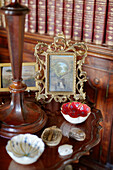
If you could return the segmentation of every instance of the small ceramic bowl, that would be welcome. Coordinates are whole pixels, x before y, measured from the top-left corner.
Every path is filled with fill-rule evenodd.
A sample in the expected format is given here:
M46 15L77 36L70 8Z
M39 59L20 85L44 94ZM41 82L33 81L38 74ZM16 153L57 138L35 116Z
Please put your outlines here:
M90 107L85 104L83 104L79 102L70 102L63 104L61 108L61 112L65 119L69 122L73 124L78 124L84 122L89 116L91 112L91 111Z
M22 164L26 165L31 164L37 161L37 160L41 155L44 151L45 146L44 143L41 138L37 137L36 135L28 134L21 134L16 136L15 136L10 139L12 140L9 140L6 146L6 150L7 152L14 161L20 164Z
M68 144L65 144L58 147L58 152L61 156L65 156L69 155L73 153L73 146Z

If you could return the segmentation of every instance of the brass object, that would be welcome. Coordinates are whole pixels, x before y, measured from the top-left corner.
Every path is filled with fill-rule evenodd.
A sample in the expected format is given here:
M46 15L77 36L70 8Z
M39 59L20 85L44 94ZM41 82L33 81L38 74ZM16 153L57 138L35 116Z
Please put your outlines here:
M53 98L56 102L65 102L68 98L71 102L72 101L72 97L73 95L73 100L85 100L86 96L85 92L83 92L83 88L84 82L86 82L87 81L86 74L87 73L82 70L82 66L84 62L87 55L87 47L85 43L84 42L80 42L72 43L71 40L66 40L62 32L55 37L54 38L54 42L51 44L47 44L42 42L38 42L35 47L35 51L34 55L36 56L36 87L38 88L38 92L36 92L36 99L38 102L41 98L46 103L48 103L52 101ZM70 79L69 75L74 76L71 80L73 82L72 86L70 85L71 90L67 89L62 90L53 90L50 83L51 79L50 75L52 71L50 64L51 60L54 62L57 57L59 57L60 61L64 60L66 64L71 64L71 62L69 58L74 61L73 62L72 67L69 65L69 69L72 69L72 74L69 73L70 70L67 71L68 75L68 82L70 82ZM64 81L63 80L63 76L65 75L60 74L60 80ZM55 73L55 66L53 68ZM63 85L63 82L59 82L59 84L62 83ZM67 84L66 82L65 85Z
M55 126L51 126L53 127L46 128L43 132L41 136L42 140L49 146L55 146L59 144L62 138L62 133L60 129Z

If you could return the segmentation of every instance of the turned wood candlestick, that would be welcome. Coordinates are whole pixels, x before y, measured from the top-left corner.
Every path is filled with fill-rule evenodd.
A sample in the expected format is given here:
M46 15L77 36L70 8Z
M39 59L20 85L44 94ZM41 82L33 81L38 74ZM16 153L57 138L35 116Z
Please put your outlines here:
M41 110L39 106L34 103L27 101L24 100L24 92L27 86L22 82L22 56L23 52L24 34L24 28L25 16L29 11L28 7L23 6L16 1L18 0L12 0L12 1L9 5L2 7L0 11L5 15L6 26L8 39L8 43L10 55L10 60L12 69L12 73L13 77L12 83L9 88L12 94L12 97L10 105L6 104L0 110L0 135L4 137L10 138L15 135L22 133L34 133L40 130L45 124L47 120L47 116L45 114L43 110Z

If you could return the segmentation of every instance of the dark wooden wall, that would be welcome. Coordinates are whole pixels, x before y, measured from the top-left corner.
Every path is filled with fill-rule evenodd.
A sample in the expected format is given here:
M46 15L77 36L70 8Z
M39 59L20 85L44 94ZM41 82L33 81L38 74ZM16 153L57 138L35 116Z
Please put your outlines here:
M102 138L101 142L91 151L91 155L88 159L91 159L93 163L92 164L95 162L100 165L107 166L108 164L113 167L113 144L112 146L113 140L113 49L108 47L93 45L95 44L87 44L88 46L88 55L85 62L83 68L87 73L88 81L90 85L90 86L86 84L85 87L86 92L87 90L87 94L92 102L96 102L95 103L96 108L100 109L102 113L103 117L103 122L102 124L103 128L101 136ZM24 47L23 62L35 62L34 49L34 48L37 43L37 41L45 42L49 44L53 42L53 37L48 36L46 35L42 35L26 33L25 35L24 42ZM6 32L5 30L1 29L0 32L0 63L10 63L8 48ZM82 162L87 162L87 157L86 155L86 157L81 159ZM1 93L2 99L3 97L2 93Z

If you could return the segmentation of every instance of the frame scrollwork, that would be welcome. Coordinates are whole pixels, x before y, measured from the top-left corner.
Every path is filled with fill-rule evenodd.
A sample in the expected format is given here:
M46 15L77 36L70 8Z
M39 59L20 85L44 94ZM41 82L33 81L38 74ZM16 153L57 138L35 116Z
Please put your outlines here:
M35 75L36 83L36 87L38 88L38 92L36 92L36 100L44 99L42 100L46 103L47 103L51 102L53 98L56 102L64 102L68 100L70 101L75 100L85 100L86 96L85 92L83 90L84 82L88 81L87 80L86 76L86 72L82 70L83 63L85 62L85 59L87 55L87 47L85 43L83 42L78 42L72 43L71 40L66 40L64 35L65 34L61 33L54 37L54 42L51 44L47 44L42 42L38 42L35 47L35 51L34 55L36 56L36 77ZM72 81L73 85L71 89L67 88L68 89L64 88L63 90L59 87L58 91L52 86L56 83L49 83L52 82L51 72L52 74L56 71L59 72L57 71L59 70L55 70L55 64L59 64L58 61L60 61L60 66L61 64L62 66L62 62L65 68L64 75L63 74L61 70L58 76L56 73L56 80L59 81L58 77L60 77L60 81L63 81L66 74L68 76L72 75L70 73L72 72L73 77ZM72 68L72 69L69 69L70 68L69 64L71 64ZM66 66L69 70L69 71L66 70ZM67 81L66 77L64 81ZM59 84L63 82L58 82ZM53 68L54 70L50 69Z

